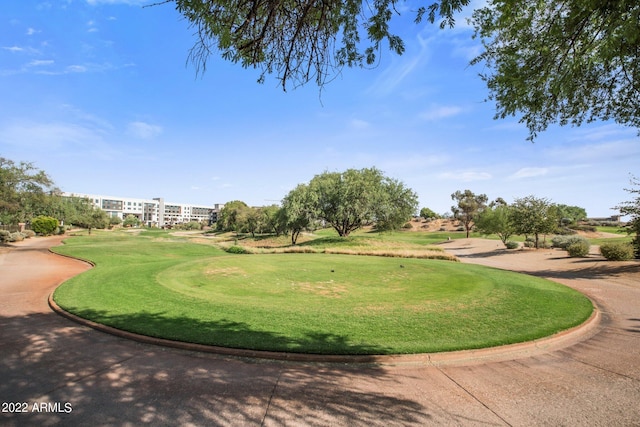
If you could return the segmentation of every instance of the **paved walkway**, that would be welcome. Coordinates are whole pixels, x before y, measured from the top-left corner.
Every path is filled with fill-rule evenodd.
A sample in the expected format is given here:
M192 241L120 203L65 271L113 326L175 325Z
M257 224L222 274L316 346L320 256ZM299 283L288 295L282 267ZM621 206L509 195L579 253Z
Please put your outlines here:
M29 239L10 250L0 247L0 426L38 425L155 426L163 425L198 426L226 425L253 426L307 425L312 426L343 425L358 426L459 425L640 426L640 264L634 262L615 264L597 260L569 260L558 251L506 252L476 240L450 242L446 248L466 261L547 276L584 292L596 301L602 314L601 323L588 338L573 345L509 359L472 360L468 363L436 366L419 364L377 365L319 364L242 359L166 348L133 342L83 327L51 312L47 305L47 296L62 280L88 268L85 264L48 253L47 248L60 239ZM29 412L15 414L16 404Z

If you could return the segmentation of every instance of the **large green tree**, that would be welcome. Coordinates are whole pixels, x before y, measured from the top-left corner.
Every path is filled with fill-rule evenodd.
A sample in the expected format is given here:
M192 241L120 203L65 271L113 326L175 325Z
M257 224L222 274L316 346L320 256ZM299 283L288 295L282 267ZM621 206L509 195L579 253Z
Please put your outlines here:
M466 236L468 239L472 225L476 218L484 209L489 198L484 194L479 194L477 195L470 190L467 189L463 191L457 191L451 195L452 200L456 201L456 205L452 206L451 210L455 218L462 222L466 231Z
M315 217L314 210L314 204L312 199L312 195L307 184L300 184L289 192L282 202L282 207L278 216L282 228L291 232L291 243L295 245L299 236L305 229L309 229Z
M439 215L429 208L427 207L423 207L420 211L420 217L421 217L425 219L436 219L440 217Z
M107 228L110 222L108 214L100 208L94 207L88 199L83 199L87 202L84 208L78 211L71 220L71 223L76 226L88 229L88 233L91 234L93 228L102 229Z
M502 203L492 204L478 215L475 220L475 226L478 232L489 235L490 234L496 234L506 247L508 239L514 234L514 227L511 221L511 208L509 205Z
M584 122L612 119L624 125L640 127L640 21L640 3L636 0L489 0L486 5L474 11L472 22L485 50L471 63L482 63L490 98L497 103L496 119L516 115L528 126L532 140L551 123L580 125ZM260 81L268 74L275 74L285 90L314 80L321 87L336 77L344 67L374 66L384 46L398 54L405 51L404 41L391 30L393 18L400 15L400 10L411 10L418 25L425 19L430 23L439 23L441 28L454 25L454 15L470 5L470 0L431 0L412 8L393 0L377 0L373 2L349 0L165 0L173 4L196 30L197 40L189 56L199 72L204 72L209 55L216 53L230 61L261 70Z
M49 192L54 190L53 182L45 172L35 167L33 163L25 162L16 163L0 156L0 222L4 224L12 224L27 221L41 213L41 209Z
M375 224L376 230L383 231L391 231L400 229L416 212L418 207L418 198L416 193L411 189L407 187L399 180L387 177L383 177L381 184L381 195L375 210Z
M250 208L245 202L237 200L226 203L219 213L217 224L217 229L224 231L233 231L237 233L244 232L247 228L246 218Z
M561 225L574 224L587 218L587 213L585 209L581 207L577 206L570 206L563 204L558 204L557 208L559 211Z
M309 183L311 210L319 219L324 221L336 230L340 236L346 237L353 231L365 225L378 224L380 229L388 230L398 228L408 220L417 209L418 203L416 194L399 181L384 176L382 172L375 168L365 168L360 170L350 169L343 172L326 172L315 176Z
M539 249L539 236L551 233L556 230L560 216L560 212L555 204L545 198L539 198L531 195L523 198L516 199L512 205L510 210L511 220L515 233L527 236L534 236L535 240L535 247Z

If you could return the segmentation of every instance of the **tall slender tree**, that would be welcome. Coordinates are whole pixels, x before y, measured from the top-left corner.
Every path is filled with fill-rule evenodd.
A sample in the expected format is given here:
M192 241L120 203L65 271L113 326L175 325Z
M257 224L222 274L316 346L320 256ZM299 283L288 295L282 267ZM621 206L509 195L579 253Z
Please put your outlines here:
M450 196L452 199L458 203L451 208L454 217L463 223L466 231L466 237L469 238L470 231L473 223L477 216L485 209L488 198L485 194L481 194L477 195L468 189L463 192L458 190Z

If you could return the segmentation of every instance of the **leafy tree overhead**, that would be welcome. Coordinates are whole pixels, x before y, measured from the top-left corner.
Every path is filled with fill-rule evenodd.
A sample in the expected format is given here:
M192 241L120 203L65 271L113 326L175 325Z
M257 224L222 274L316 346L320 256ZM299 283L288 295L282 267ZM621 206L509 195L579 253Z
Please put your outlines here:
M402 54L405 49L402 39L390 31L390 22L393 16L398 14L395 1L385 0L368 3L357 0L327 0L323 1L295 0L291 2L258 0L173 0L177 9L197 31L198 39L190 54L190 58L200 72L205 70L208 57L214 52L219 52L223 58L246 67L260 68L262 73L259 81L263 81L266 74L276 73L284 89L314 81L320 86L336 77L343 67L373 65L385 41L389 48L397 54ZM416 20L421 20L425 15L431 23L443 18L442 25L454 25L453 14L469 4L469 0L439 0L430 6L418 8ZM364 44L360 36L365 33L369 43Z
M528 128L531 140L552 123L580 125L584 122L612 119L622 124L640 128L640 30L640 3L635 0L557 0L541 1L489 0L486 5L474 11L472 24L485 49L472 63L482 63L487 72L481 76L487 83L491 99L497 103L496 118L519 115ZM217 53L227 60L261 70L259 81L264 81L266 74L276 74L284 90L313 81L321 87L336 77L344 67L374 66L384 46L397 54L405 52L404 40L391 31L393 18L400 15L397 1L391 0L364 2L356 0L296 1L236 0L167 0L162 3L172 3L197 31L197 41L189 56L199 72L204 72L210 55ZM416 25L426 19L430 23L439 22L441 28L454 26L454 15L470 5L470 0L431 0L413 10Z
M468 238L473 223L478 214L480 214L484 209L488 200L487 196L484 194L475 195L472 191L467 189L463 192L458 190L450 196L452 199L458 203L451 208L455 218L462 222L466 231L466 237Z
M519 115L528 128L531 140L552 123L579 125L585 122L612 119L622 124L640 128L640 2L633 0L602 1L598 0L558 0L536 1L492 0L488 5L474 12L473 23L477 34L482 40L485 51L472 62L485 64L488 72L482 76L489 88L490 96L497 104L496 118Z

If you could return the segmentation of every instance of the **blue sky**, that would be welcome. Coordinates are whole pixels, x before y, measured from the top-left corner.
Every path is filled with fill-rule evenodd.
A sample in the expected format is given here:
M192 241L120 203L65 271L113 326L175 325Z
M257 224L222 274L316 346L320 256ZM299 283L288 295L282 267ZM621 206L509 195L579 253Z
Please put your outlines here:
M452 192L467 189L507 200L530 195L549 198L553 202L584 207L590 216L608 216L616 212L610 208L630 198L628 192L630 173L640 177L640 147L637 130L606 122L577 128L551 127L532 143L526 141L527 129L515 119L493 121L495 105L484 101L488 93L478 75L483 68L467 64L481 47L462 18L456 30L439 30L434 26L413 24L411 12L394 21L395 31L405 39L406 53L399 57L385 50L374 69L346 69L321 92L312 84L284 93L275 77L268 75L265 84L256 83L259 73L212 56L202 77L186 59L195 42L194 31L170 4L142 8L151 1L123 0L10 0L3 3L0 29L0 156L16 161L29 161L48 173L62 191L145 198L164 197L166 201L209 205L240 199L253 206L279 202L292 188L322 172L375 166L418 192L420 204L440 213L450 211Z

